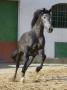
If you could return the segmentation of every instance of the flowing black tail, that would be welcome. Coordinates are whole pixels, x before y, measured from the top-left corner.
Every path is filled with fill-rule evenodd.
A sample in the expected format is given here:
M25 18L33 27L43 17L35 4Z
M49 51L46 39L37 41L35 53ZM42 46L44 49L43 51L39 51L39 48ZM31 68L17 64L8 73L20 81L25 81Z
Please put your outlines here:
M18 50L15 50L11 56L11 58L12 58L15 63L17 58L17 57L19 53L18 54Z

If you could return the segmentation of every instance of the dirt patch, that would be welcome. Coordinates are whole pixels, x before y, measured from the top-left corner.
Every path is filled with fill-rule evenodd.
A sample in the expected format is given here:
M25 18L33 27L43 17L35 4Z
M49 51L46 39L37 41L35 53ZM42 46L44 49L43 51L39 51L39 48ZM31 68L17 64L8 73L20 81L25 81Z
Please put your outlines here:
M63 66L44 66L42 70L38 73L35 72L36 67L35 69L35 67L31 67L27 70L25 78L25 82L24 83L20 82L21 74L21 69L19 69L17 77L17 81L15 82L12 81L12 78L14 74L15 69L14 68L12 69L13 68L9 69L0 69L0 90L67 90L67 67L62 65Z

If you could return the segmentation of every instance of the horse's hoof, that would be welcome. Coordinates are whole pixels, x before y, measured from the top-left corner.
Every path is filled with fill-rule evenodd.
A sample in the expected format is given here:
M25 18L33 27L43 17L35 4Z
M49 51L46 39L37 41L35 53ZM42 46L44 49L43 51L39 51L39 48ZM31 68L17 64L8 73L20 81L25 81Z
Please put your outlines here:
M24 83L25 82L25 78L23 77L20 79L21 80L19 81Z
M39 67L37 67L36 70L36 72L39 72L41 68Z

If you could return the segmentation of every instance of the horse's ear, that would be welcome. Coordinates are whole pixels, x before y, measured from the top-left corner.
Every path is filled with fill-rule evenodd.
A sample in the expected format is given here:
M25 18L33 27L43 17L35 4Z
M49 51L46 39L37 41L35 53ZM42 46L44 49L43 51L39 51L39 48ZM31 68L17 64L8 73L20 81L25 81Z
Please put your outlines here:
M44 8L41 10L44 12L47 10Z
M44 8L42 10L43 13L49 13L50 15L51 9L48 10Z

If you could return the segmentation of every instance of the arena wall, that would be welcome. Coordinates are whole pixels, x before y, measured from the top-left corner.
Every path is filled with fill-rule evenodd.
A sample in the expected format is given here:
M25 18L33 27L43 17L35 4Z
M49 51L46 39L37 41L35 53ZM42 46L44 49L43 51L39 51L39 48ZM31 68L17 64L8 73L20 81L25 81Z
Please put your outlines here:
M20 0L19 11L19 16L18 31L18 41L19 39L23 33L28 31L32 28L30 28L31 24L31 19L32 21L33 14L36 9L45 8L49 9L53 6L52 5L60 3L67 3L67 0ZM67 42L67 37L66 32L67 34L66 27L65 29L63 28L54 28L53 33L50 34L45 31L44 32L46 40L45 52L48 58L55 58L55 42Z

